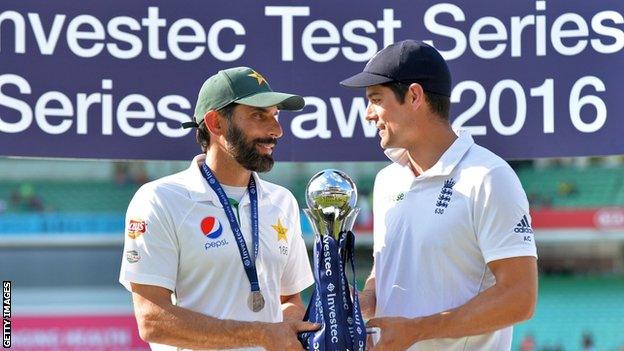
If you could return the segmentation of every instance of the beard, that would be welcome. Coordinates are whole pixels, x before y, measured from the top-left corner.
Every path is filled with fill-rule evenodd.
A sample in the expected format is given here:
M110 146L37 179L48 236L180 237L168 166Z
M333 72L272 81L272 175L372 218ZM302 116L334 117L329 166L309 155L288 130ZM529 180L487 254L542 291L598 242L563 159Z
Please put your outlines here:
M236 126L233 122L229 122L225 137L225 138L228 143L227 149L231 156L242 166L249 171L262 172L266 172L271 170L274 164L274 160L272 155L263 155L258 152L255 146L260 143L273 144L277 144L277 138L263 138L251 140L247 140L242 130Z

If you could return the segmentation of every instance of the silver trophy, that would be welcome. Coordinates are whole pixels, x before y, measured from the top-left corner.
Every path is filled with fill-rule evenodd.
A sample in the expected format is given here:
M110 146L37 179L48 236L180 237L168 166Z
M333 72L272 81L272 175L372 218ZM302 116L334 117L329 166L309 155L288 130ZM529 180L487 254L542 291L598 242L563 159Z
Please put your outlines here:
M350 289L346 272L350 265L353 277L353 286L356 287L354 253L355 236L351 230L360 209L355 207L357 200L357 189L352 179L343 172L333 169L328 169L318 173L311 178L306 189L306 200L308 208L304 210L315 233L314 255L315 287L304 320L320 324L321 328L314 332L303 333L300 337L303 346L308 350L345 351L343 350L365 351L366 335L365 327L361 314L357 292Z
M331 235L336 241L340 241L340 233L351 230L354 224L356 217L360 209L355 207L357 200L357 189L355 184L351 178L343 172L335 169L326 169L314 175L308 183L306 190L306 201L308 208L303 210L310 221L316 236Z

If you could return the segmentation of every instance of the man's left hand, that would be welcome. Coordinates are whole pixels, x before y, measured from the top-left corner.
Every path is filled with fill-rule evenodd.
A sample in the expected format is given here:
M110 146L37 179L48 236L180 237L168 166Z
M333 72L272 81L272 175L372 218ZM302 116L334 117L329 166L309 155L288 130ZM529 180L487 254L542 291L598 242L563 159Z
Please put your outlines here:
M373 351L377 350L400 351L406 350L414 343L418 340L418 336L414 334L414 325L417 319L410 319L402 317L381 317L379 318L373 318L368 321L367 327L377 327L381 329L381 336L378 342L369 350Z

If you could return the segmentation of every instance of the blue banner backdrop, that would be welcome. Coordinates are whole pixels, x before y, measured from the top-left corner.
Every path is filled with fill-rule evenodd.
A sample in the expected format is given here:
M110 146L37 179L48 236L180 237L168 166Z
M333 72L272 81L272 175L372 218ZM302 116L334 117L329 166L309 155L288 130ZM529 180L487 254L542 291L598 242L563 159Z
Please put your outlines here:
M430 41L448 60L453 76L452 113L453 125L470 129L480 144L509 159L581 155L624 154L622 113L624 84L624 3L620 0L577 1L421 1L268 1L238 0L226 2L188 1L59 1L3 0L0 4L0 155L51 157L129 159L189 159L199 151L192 131L179 129L179 123L190 118L201 82L218 70L247 64L265 76L275 90L295 92L306 97L307 107L302 111L280 115L285 134L275 154L280 161L346 161L384 160L374 126L364 122L364 91L339 88L338 81L359 71L375 52L394 41L410 38Z

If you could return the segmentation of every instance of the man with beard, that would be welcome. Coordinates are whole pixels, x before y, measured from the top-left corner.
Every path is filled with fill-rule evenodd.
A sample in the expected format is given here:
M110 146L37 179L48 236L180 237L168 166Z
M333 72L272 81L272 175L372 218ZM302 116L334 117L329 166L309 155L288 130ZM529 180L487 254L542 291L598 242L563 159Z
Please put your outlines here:
M268 172L273 165L272 151L283 132L277 118L278 110L298 110L304 107L304 98L295 95L273 92L262 75L246 66L222 70L205 81L199 93L193 122L184 123L183 127L198 127L196 138L202 149L202 154L195 157L187 170L144 185L137 191L127 210L125 244L120 281L132 294L140 335L155 350L204 349L280 350L302 350L296 333L318 329L317 325L301 321L304 313L300 292L314 282L300 229L299 208L293 195L284 188L259 179L256 172Z

